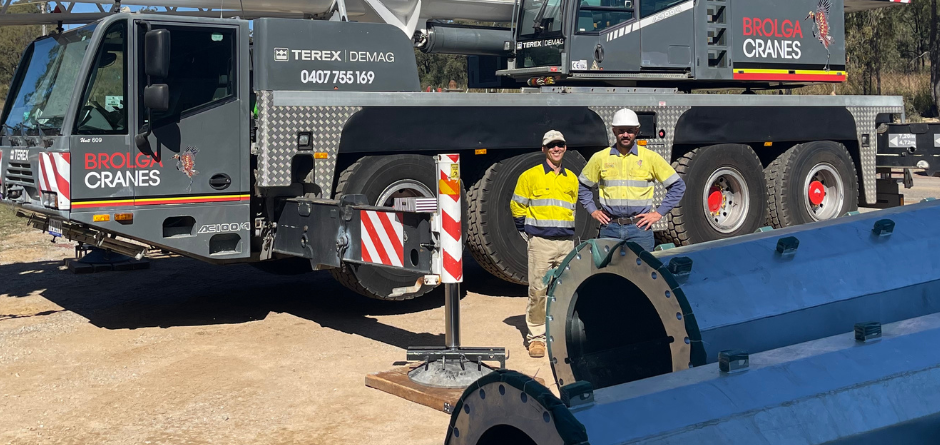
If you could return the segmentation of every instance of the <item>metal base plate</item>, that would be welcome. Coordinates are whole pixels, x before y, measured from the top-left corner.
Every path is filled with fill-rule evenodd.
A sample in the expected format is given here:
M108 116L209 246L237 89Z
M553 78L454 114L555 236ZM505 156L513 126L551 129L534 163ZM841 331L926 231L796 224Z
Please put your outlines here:
M443 388L465 388L480 378L492 372L492 369L478 362L471 362L463 360L446 360L442 359L424 363L408 373L410 380L416 383L432 387Z
M149 269L150 264L148 259L137 260L128 256L104 249L94 248L85 249L77 248L77 253L82 252L87 252L77 259L66 259L65 264L72 273L77 274L95 273L109 271L127 271L134 270Z

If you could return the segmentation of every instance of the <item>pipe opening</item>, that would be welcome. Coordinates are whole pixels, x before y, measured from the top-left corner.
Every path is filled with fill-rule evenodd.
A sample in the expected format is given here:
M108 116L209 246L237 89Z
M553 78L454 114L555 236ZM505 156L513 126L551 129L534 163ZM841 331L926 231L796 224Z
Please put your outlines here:
M510 425L501 424L492 427L485 432L480 438L476 445L537 445L536 442L525 433L519 429Z
M594 388L601 388L672 372L673 366L670 345L675 339L667 334L665 327L650 299L633 283L617 274L602 273L590 277L581 284L573 296L573 311L566 323L566 337L570 363L575 379L591 382Z

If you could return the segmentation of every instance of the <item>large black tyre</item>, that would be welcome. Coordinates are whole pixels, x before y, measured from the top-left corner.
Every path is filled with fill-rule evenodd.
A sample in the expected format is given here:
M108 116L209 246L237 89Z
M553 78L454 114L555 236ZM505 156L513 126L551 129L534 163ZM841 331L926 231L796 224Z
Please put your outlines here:
M342 172L338 180L336 196L347 194L361 194L366 196L369 203L375 205L391 205L394 197L435 197L437 171L434 159L430 156L410 155L364 156ZM353 291L371 298L386 300L406 300L421 296L432 290L434 286L423 286L418 292L397 297L388 297L393 288L414 286L421 274L395 270L374 266L348 264L343 268L330 270L333 277L344 286Z
M492 274L506 281L517 284L528 284L527 259L527 244L519 234L514 224L510 208L510 203L518 178L523 172L544 161L544 154L540 152L532 152L503 160L493 164L486 171L481 179L476 182L469 192L468 230L467 245L472 255L479 265ZM575 243L597 236L597 225L581 206L577 204L575 218L576 222ZM578 152L569 150L564 157L564 166L578 176L586 164L585 159Z
M767 209L767 196L762 164L754 151L748 145L732 144L722 144L698 148L686 154L674 162L673 166L686 182L687 190L679 205L672 210L667 218L667 230L662 234L666 241L680 246L753 233L765 224Z
M769 210L767 224L777 228L835 218L857 209L858 203L858 181L853 160L849 153L842 144L830 141L815 141L794 146L779 156L764 171L767 183Z

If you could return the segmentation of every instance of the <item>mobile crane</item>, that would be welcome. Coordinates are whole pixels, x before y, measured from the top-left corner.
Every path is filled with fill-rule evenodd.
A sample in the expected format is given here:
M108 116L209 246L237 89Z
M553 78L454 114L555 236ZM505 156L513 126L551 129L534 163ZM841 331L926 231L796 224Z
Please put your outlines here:
M348 288L373 298L400 299L424 295L433 285L417 286L432 249L423 221L402 215L403 266L362 261L358 225L349 208L387 210L400 198L432 198L437 181L432 154L462 153L466 242L476 261L500 279L526 283L525 239L517 235L507 206L518 174L541 161L537 139L548 129L562 130L570 146L564 164L578 174L587 156L613 143L608 124L615 110L629 106L641 116L640 142L672 162L688 184L686 198L656 228L663 243L688 244L751 233L769 224L779 227L835 217L897 194L897 188L880 190L879 167L914 167L913 160L937 167L918 142L920 127L905 124L901 97L689 94L699 88L779 89L846 80L843 11L899 3L882 1L564 0L380 2L376 0L226 2L216 11L216 1L133 1L135 5L166 6L165 14L121 12L122 2L99 4L100 13L71 13L71 4L52 14L0 14L0 24L90 23L78 28L41 37L25 48L0 117L0 203L16 206L35 226L76 240L135 255L143 252L122 238L213 263L251 263L268 270L287 271L283 261L300 258L314 269L327 269ZM473 55L470 74L476 85L514 85L520 92L495 94L421 94L414 47L425 51ZM576 238L596 237L597 225L579 208ZM447 18L512 23L508 28L454 25ZM880 156L893 150L910 156ZM204 9L181 12L178 5Z

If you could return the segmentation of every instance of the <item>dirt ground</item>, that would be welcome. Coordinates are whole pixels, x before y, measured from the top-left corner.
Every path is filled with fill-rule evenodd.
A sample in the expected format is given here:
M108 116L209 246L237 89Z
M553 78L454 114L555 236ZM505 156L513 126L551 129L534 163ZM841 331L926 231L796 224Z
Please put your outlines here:
M449 415L364 386L365 375L390 369L403 360L407 346L443 345L443 297L440 290L414 301L398 303L374 301L349 293L323 272L291 277L269 275L247 266L214 266L183 258L155 258L150 270L74 276L63 269L61 260L74 254L72 245L41 234L0 224L0 444L179 444L304 443L439 444L444 440ZM462 344L469 346L504 346L511 352L507 367L552 381L547 359L529 359L523 346L525 287L506 284L484 272L470 260L465 272L467 295L462 301ZM940 196L940 178L915 177L915 188L905 192L909 204L928 196Z

